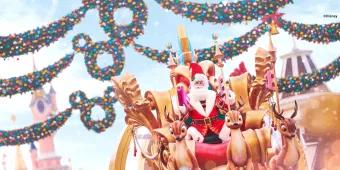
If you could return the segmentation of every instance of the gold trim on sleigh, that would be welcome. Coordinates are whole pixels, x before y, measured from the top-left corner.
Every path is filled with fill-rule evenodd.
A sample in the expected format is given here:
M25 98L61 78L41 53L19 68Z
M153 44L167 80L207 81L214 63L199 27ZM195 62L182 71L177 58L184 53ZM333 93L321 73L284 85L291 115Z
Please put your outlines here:
M125 158L116 159L114 166L110 166L110 170L113 167L118 170L124 169L125 167L128 149L126 149L127 143L131 142L131 138L133 137L131 128L143 126L149 129L155 139L161 140L161 147L154 143L151 146L152 150L159 148L163 148L158 157L154 160L143 160L154 169L165 169L169 155L171 155L174 141L175 141L168 131L168 124L165 113L168 113L173 118L173 110L171 97L175 94L175 90L173 88L169 90L161 92L151 91L147 91L143 98L142 96L137 81L133 75L127 73L119 78L117 77L112 79L114 86L116 96L118 100L122 105L126 114L125 120L128 127L124 134L117 151L117 155L125 157ZM271 134L269 129L263 128L263 119L266 114L270 116L272 115L269 108L268 99L272 94L265 90L263 73L257 72L257 76L254 82L247 72L239 76L230 78L229 85L236 95L236 99L245 104L245 124L244 131L242 132L248 145L250 145L252 158L257 163L265 164L272 155L271 146ZM194 149L194 141L187 141L189 148ZM304 155L302 159L298 164L304 164L305 160ZM267 60L257 60L257 62L264 62ZM259 64L256 67L264 66ZM255 94L261 94L261 97Z

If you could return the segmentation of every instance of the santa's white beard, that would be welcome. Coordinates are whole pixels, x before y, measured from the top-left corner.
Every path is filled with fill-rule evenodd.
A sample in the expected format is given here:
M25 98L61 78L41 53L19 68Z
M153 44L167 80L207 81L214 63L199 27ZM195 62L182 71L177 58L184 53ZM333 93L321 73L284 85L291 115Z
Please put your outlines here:
M190 93L192 97L193 98L199 101L204 101L206 100L208 95L209 95L209 90L206 88L192 88L190 91Z

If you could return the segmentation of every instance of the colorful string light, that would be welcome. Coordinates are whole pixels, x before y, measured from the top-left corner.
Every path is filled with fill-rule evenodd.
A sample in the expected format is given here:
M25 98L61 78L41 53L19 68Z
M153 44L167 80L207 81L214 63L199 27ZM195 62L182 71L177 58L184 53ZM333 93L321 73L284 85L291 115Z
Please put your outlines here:
M0 96L12 96L12 95L24 93L30 91L40 88L45 84L49 82L54 78L62 71L69 66L72 61L73 61L74 55L75 54L71 54L67 55L63 58L52 65L49 66L39 71L35 71L26 75L21 76L17 77L13 77L6 79L0 79Z
M94 78L99 80L106 81L104 80L109 81L113 77L120 74L123 68L124 68L125 60L124 52L121 45L116 44L112 44L110 40L108 43L104 42L97 42L90 47L88 52L85 53L85 65L86 63L88 73ZM97 61L98 55L102 53L103 52L105 52L112 55L113 63L112 65L101 68L98 66Z
M267 24L263 23L261 23L245 34L241 36L228 41L224 43L223 44L220 48L221 51L224 56L223 60L226 60L238 55L239 55L246 51L255 44L258 39L267 32L269 31ZM217 62L215 58L214 59L215 51L215 46L212 46L208 48L195 50L196 53L199 61L205 60L209 60Z
M91 38L87 34L81 33L74 37L73 42L73 49L78 52L85 53L85 62L87 69L88 73L94 78L102 81L106 81L111 80L112 77L119 75L124 67L125 62L125 58L124 54L123 47L117 39L112 39L106 42L102 41L93 43ZM97 63L98 56L105 52L112 55L113 63L114 64L101 68ZM82 46L78 43L82 39L86 42Z
M338 41L340 40L340 23L333 23L321 25L317 24L304 24L285 20L280 18L278 21L280 24L279 26L290 34L296 37L296 38L304 40L315 43L328 43Z
M98 133L104 132L108 127L111 127L115 119L115 111L113 105L117 100L116 99L112 93L114 92L113 88L112 87L108 87L105 91L104 93L104 97L97 97L89 99L86 97L85 93L81 91L77 91L71 94L70 97L70 102L73 108L75 109L79 109L81 113L81 120L86 128L90 130L92 130ZM105 117L101 120L94 120L91 118L92 112L93 107L96 106L96 105L103 109L105 113Z
M46 26L41 27L21 33L17 34L13 34L6 36L0 36L0 57L5 58L12 57L28 53L37 51L43 47L48 46L52 43L58 40L62 37L64 37L67 32L73 29L74 26L79 23L86 13L90 7L87 6L83 6L69 14L57 21L53 22Z
M20 129L5 131L1 130L0 133L0 147L2 146L15 145L19 145L34 142L49 136L56 131L62 127L71 115L72 111L72 109L67 109L64 111L59 113L51 118L47 119L46 121L37 123Z
M154 0L157 2L165 9L170 10L176 14L179 14L191 20L194 20L202 22L222 23L220 24L229 23L239 23L245 21L257 20L263 16L273 13L281 7L293 2L290 0L254 0L242 0L238 2L234 3L225 3L221 2L216 4L200 3L188 2L184 2L180 0Z
M140 44L134 43L134 49L141 54L144 55L152 60L162 63L167 63L168 61L169 56L170 52L168 50L164 50L160 51L161 50L154 49L150 47L144 46ZM172 56L175 56L175 52L174 55Z
M20 145L33 142L47 137L54 133L63 126L71 115L73 110L79 109L81 112L81 119L84 124L86 128L93 130L98 133L103 132L108 128L112 126L114 122L115 118L114 104L117 100L114 96L114 90L112 86L109 86L105 91L103 97L98 97L87 99L85 93L81 91L74 92L70 96L70 100L71 108L66 109L50 118L45 121L33 124L33 125L18 129L12 130L0 130L0 146L16 145ZM95 105L99 105L105 112L105 118L101 120L91 120L92 109Z
M340 70L340 57L336 59L331 63L317 71L310 73L303 74L297 77L292 77L282 78L278 80L278 83L279 91L288 93L293 92L301 92L307 90L320 84L328 81L335 78L335 77L339 76Z
M127 45L131 43L134 38L139 36L139 35L143 34L144 27L147 22L147 8L143 0L121 0L117 1L111 0L104 0L99 2L99 9L100 25L104 30L104 32L108 34L111 39L115 39L119 44ZM127 25L120 25L116 24L114 17L115 10L124 7L129 8L132 12L132 22Z
M233 39L224 43L220 48L220 49L224 56L224 60L229 59L235 56L242 54L242 53L247 51L247 49L254 45L255 45L256 41L269 30L266 24L265 23L261 23L254 28L252 30L241 36ZM138 52L153 60L163 63L167 62L169 57L169 53L166 49L161 51L150 47L144 46L140 44L134 43L134 49ZM209 60L217 62L215 58L214 59L215 51L215 46L210 46L212 47L202 49L198 49L194 51L198 57L198 61Z

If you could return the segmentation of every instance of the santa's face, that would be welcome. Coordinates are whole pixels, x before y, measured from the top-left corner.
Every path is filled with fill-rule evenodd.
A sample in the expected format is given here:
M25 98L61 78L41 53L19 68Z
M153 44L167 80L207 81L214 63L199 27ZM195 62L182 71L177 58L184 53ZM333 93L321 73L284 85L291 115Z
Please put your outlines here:
M204 81L202 80L196 80L194 83L195 90L196 89L202 89L206 87L204 86L206 86Z
M190 92L193 96L195 98L200 101L205 101L209 92L208 87L209 86L208 81L205 75L196 75L196 79L190 83L192 84L190 91Z

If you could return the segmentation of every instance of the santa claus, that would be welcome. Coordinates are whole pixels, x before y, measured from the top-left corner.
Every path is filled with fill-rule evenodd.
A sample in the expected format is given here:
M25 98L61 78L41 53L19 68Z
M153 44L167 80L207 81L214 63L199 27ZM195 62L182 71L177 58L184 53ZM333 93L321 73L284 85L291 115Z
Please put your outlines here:
M221 99L229 98L229 105L232 105L236 102L233 100L234 96L231 92L226 96L222 96L214 91L209 89L209 82L207 76L203 72L201 66L196 63L190 63L190 71L192 80L190 83L190 91L187 96L187 101L185 105L179 107L180 112L183 114L188 114L188 118L186 121L187 125L189 126L187 135L187 139L192 139L199 142L208 143L220 143L223 141L229 141L229 128L224 125L224 115L218 107L226 100Z

